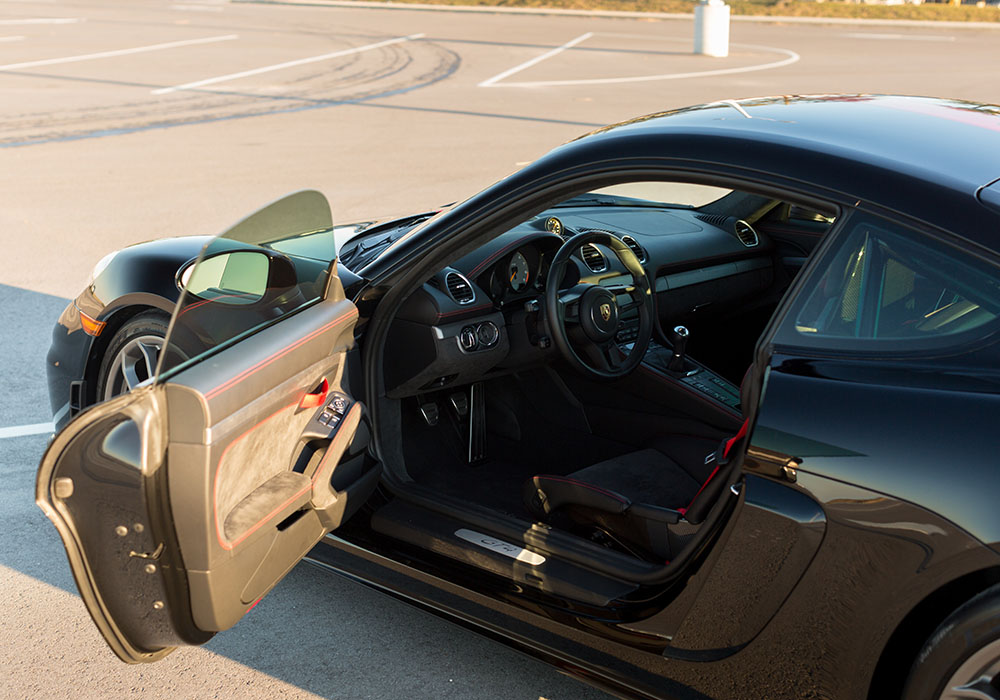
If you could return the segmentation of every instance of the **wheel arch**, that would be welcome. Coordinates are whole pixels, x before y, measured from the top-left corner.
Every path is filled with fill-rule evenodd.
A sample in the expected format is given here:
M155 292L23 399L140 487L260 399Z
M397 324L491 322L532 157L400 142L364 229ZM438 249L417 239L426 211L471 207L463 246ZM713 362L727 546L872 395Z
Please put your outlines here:
M109 315L103 316L101 320L106 324L99 336L94 339L87 356L83 372L83 378L86 383L86 407L94 405L97 401L97 387L102 360L112 340L121 328L133 318L144 312L159 312L169 319L172 310L157 305L145 303L136 303L115 308Z
M914 607L910 611L897 626L884 647L877 663L868 692L868 700L885 700L891 698L899 698L906 678L914 661L926 642L945 619L961 606L983 591L1000 582L1000 566L993 566L968 573L950 581L930 593Z

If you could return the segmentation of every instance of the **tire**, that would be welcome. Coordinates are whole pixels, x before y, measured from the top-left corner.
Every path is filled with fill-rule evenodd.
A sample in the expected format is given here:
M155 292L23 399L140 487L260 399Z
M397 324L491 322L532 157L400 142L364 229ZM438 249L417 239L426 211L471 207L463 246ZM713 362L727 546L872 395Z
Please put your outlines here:
M131 390L137 384L151 377L155 372L157 359L164 346L170 317L161 311L147 311L137 315L125 323L114 335L103 357L99 371L96 396L98 402L107 400Z
M938 628L925 644L912 667L903 692L903 700L957 700L961 698L975 698L1000 700L1000 585L996 585L973 598L952 613Z

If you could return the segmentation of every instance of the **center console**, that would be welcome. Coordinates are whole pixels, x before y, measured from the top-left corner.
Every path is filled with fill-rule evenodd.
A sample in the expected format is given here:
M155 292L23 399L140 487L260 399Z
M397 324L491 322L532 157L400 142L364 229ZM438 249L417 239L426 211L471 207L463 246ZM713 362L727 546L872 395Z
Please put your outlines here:
M689 333L684 326L676 326L669 335L674 348L669 348L651 341L643 360L643 365L700 393L706 397L736 412L740 412L740 388L686 355L686 346ZM631 338L627 334L633 329L623 326L617 339L625 353L631 349Z
M659 372L680 382L735 411L740 411L740 391L738 387L690 358L685 358L685 368L681 371L669 369L674 353L669 349L652 342L643 360L644 364Z

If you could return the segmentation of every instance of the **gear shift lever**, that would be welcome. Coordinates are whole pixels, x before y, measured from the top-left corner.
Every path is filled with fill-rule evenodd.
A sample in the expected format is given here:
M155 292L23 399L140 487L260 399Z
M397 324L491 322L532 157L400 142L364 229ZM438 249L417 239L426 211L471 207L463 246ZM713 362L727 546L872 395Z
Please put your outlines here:
M668 365L669 370L675 372L683 372L685 368L685 359L686 347L690 334L688 329L682 325L678 325L672 329L669 335L673 349L673 353Z

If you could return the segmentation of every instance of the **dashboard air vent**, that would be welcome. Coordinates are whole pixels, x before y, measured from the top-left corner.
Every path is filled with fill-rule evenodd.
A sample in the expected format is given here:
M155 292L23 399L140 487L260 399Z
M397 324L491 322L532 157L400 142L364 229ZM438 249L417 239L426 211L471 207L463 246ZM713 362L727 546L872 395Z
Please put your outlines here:
M742 220L738 220L734 226L735 233L743 245L747 247L754 247L758 245L759 239L755 230L746 222Z
M449 272L445 277L445 282L448 293L454 301L463 305L471 303L475 300L475 292L468 280L463 276L456 272Z
M607 263L603 254L597 246L589 242L580 249L582 259L591 271L597 273L607 270Z
M724 227L729 217L723 215L711 214L697 214L696 218L713 226L720 227L720 228Z
M640 244L631 236L625 234L621 239L625 244L627 246L631 249L638 259L640 263L645 263L647 260L646 252Z

